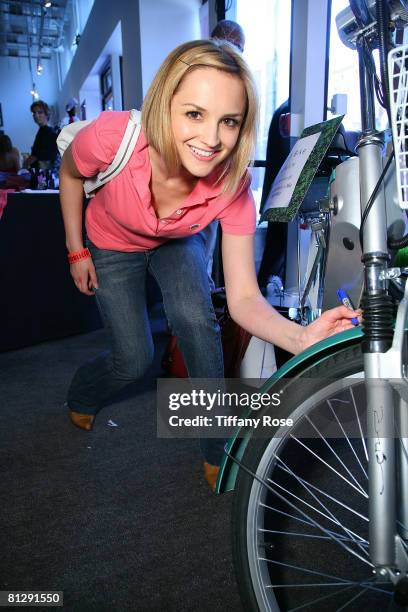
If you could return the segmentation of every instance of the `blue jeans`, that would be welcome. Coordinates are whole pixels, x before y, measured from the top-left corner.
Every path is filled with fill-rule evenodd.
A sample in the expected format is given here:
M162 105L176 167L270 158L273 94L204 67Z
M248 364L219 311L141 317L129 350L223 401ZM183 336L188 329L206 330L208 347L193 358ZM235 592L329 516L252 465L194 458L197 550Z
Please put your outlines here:
M214 281L212 277L212 273L214 254L217 238L218 224L220 223L216 220L213 221L199 233L204 238L205 242L205 255L207 271L210 286L211 290L215 289Z
M165 312L172 332L177 338L190 377L224 379L222 346L219 326L213 309L206 266L204 240L199 234L185 238L170 240L159 247L148 251L127 253L100 249L88 242L96 270L99 287L95 292L98 305L110 342L110 351L85 364L76 372L69 388L67 401L70 409L87 414L97 414L103 404L128 384L142 377L151 364L154 356L154 346L146 306L146 271L150 272L156 280L162 292ZM222 456L223 441L215 439L201 439L201 448L207 462L218 465Z

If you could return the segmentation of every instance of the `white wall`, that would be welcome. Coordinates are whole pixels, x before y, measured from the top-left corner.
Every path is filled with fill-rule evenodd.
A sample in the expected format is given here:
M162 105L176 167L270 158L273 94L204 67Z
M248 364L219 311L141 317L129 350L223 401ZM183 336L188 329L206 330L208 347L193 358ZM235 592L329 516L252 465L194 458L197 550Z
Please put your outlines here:
M69 69L65 77L58 99L60 111L63 116L65 103L71 96L79 96L79 90L84 90L88 77L94 73L95 66L100 59L114 31L120 22L123 53L123 108L137 108L141 106L142 98L141 57L139 31L139 2L126 0L95 0L86 25L81 35L81 39Z
M63 41L64 50L58 54L58 58L61 81L60 86L64 81L69 70L74 56L78 48L72 44L79 29L77 22L77 14L75 8L75 2L70 2L67 7L68 17L64 27L64 43ZM60 115L63 116L64 112Z
M120 57L122 54L122 49L120 49L120 52L115 52L111 53L110 58L111 70L112 82L113 104L113 110L119 111L123 109L123 104L121 86L120 63Z
M114 102L113 106L114 110L123 110L123 104L120 71L120 58L123 54L122 47L122 36L121 23L119 22L113 31L92 68L90 73L81 86L79 92L79 96L74 92L81 105L85 101L87 119L92 119L98 116L102 109L102 103L100 89L100 76L107 62L111 62L112 86Z
M292 55L291 76L291 137L298 137L304 128L323 121L325 84L325 64L328 0L294 0L293 9Z
M81 103L85 98L87 105L87 117L92 118L99 111L96 99L98 95L95 78L108 58L111 56L115 109L140 108L143 98L154 75L161 62L172 49L183 42L200 37L200 12L201 0L142 0L130 2L126 0L95 0L71 65L67 73L65 67L72 54L69 48L60 58L61 74L66 74L58 100L61 117L65 114L64 108L67 100L74 95ZM118 58L121 54L123 58L123 100L121 96L118 65Z
M101 104L99 77L98 75L91 75L84 83L82 88L80 90L78 99L81 106L84 101L86 108L86 119L92 119L98 116L102 109Z
M21 152L30 152L38 127L34 122L30 110L30 106L33 100L31 95L32 83L27 58L0 57L0 80L2 84L0 100L2 107L4 128L0 128L11 138L14 145L18 147ZM41 99L51 106L56 104L58 92L58 82L55 58L50 60L42 59L44 70L42 76L37 76L35 70L35 61L33 65L36 87ZM57 124L57 115L53 113L50 120L50 124Z
M153 77L158 68L169 52L181 43L200 38L200 12L201 0L140 0L141 48L143 91L143 95L145 95Z

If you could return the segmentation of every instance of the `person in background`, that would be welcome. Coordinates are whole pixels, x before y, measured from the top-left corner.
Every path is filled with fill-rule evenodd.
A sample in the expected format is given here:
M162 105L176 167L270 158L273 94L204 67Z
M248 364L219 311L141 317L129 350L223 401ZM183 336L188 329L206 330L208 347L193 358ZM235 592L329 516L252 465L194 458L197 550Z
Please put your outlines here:
M20 170L21 166L20 161L20 155L19 150L15 147L13 147L10 137L5 134L0 134L0 171L7 173L16 173Z
M79 117L77 115L78 100L73 97L67 103L65 107L67 114L61 121L59 125L60 129L74 122L79 121Z
M280 122L281 116L286 115L290 112L290 107L289 100L287 100L277 108L273 114L268 134L266 157L266 168L261 198L260 211L262 212L268 198L273 183L290 152L290 141L289 134L285 135L281 132ZM285 279L286 259L287 237L288 223L272 222L268 221L268 225L263 254L258 275L258 280L260 288L266 291L266 287L270 278L276 276L280 278L283 283Z
M211 38L221 40L225 40L231 43L241 51L241 54L244 50L245 44L245 37L244 32L242 28L237 22L230 20L222 20L217 23L211 34Z
M53 129L48 124L50 113L49 106L43 101L39 100L32 103L30 108L35 122L39 127L32 147L31 154L26 160L25 165L29 168L50 168L54 165L58 155L58 150L56 142L57 135Z
M211 33L211 39L224 40L234 45L241 53L244 51L245 41L245 36L242 27L234 21L230 20L220 20ZM215 220L202 231L202 234L205 239L205 254L207 269L211 290L214 291L216 287L212 275L214 253L216 246L217 239L218 221Z

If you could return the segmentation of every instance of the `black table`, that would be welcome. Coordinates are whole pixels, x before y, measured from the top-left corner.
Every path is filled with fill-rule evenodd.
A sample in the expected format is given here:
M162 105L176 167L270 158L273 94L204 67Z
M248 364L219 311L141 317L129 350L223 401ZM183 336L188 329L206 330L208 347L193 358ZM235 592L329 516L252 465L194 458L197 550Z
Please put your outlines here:
M13 193L8 195L8 203L0 220L0 351L10 350L52 339L56 339L79 333L92 331L102 326L94 297L83 296L75 287L69 273L64 231L58 194L38 193Z

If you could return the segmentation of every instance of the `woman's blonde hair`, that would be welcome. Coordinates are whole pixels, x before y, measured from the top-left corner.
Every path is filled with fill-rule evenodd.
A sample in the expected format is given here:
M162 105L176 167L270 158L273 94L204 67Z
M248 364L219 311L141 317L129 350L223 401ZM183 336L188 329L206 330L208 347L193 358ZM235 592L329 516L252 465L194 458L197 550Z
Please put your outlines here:
M181 163L174 141L171 125L171 102L184 77L197 68L210 67L238 76L243 83L246 93L246 108L238 140L232 153L224 163L218 182L225 177L223 192L235 192L238 188L253 154L256 136L258 113L258 103L256 89L250 70L237 49L230 43L220 40L197 40L182 44L170 53L160 67L149 88L142 107L142 125L148 142L163 158L170 172L176 172Z

